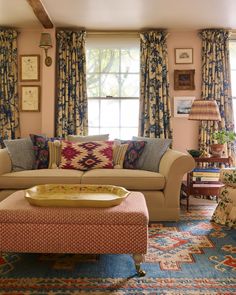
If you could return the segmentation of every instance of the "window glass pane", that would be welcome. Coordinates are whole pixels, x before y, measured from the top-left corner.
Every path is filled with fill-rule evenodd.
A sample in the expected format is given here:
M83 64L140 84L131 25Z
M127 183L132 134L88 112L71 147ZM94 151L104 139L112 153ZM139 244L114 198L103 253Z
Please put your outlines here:
M121 77L121 97L139 97L139 74L122 74Z
M86 51L86 69L87 73L99 72L99 49L90 49Z
M119 95L119 74L101 74L101 96L104 97L109 96L118 97Z
M93 99L88 99L88 116L89 134L93 134L110 133L110 139L118 138L131 139L132 136L138 134L139 91L139 85L140 57L139 48L113 47L105 48L101 46L99 47L94 46L94 48L88 47L90 48L86 51L87 67L87 92L88 98L93 97ZM134 97L138 99L127 99L130 97ZM107 100L103 97L108 97ZM108 96L114 97L113 99Z
M232 95L234 97L236 97L236 70L232 71L231 72L231 81Z
M139 73L140 62L139 61L139 49L122 49L121 52L121 72L124 73L131 73L129 72L135 73Z
M86 79L87 77L87 93L88 97L98 97L100 96L99 91L99 75L97 74L87 74Z
M88 99L88 125L92 127L99 127L99 100L97 99Z
M89 135L96 135L100 134L99 128L89 127L88 132Z
M124 99L126 100L121 100L121 127L136 127L138 124L139 100L137 99Z
M236 41L231 41L230 43L229 41L230 57L230 61L231 69L235 69L236 71Z
M115 127L107 127L105 128L100 128L100 134L109 134L109 140L119 139L120 138L119 129L118 127L114 128Z
M135 128L121 128L121 134L120 139L132 139L133 136L137 136L138 134L138 129L137 127Z
M119 50L117 49L104 49L100 51L101 57L101 72L108 73L108 72L112 72L114 73L119 72Z
M100 123L101 121L101 127L118 127L119 125L119 101L114 99L109 99L105 100L101 100L101 109L100 114L101 118Z

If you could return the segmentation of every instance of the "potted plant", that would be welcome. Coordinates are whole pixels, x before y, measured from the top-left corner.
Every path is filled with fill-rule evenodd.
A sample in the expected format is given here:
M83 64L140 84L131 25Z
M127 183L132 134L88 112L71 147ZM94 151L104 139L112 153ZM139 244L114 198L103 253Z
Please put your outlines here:
M212 137L214 143L210 145L210 150L213 157L221 157L224 149L224 145L225 143L234 142L236 139L236 135L234 131L228 131L224 129L223 129L213 132Z

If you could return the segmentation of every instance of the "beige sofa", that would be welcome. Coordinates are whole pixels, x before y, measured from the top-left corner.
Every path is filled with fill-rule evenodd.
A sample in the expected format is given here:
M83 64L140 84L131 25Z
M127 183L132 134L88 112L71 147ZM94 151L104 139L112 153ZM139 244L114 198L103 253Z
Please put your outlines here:
M159 173L141 170L125 169L96 169L85 172L76 170L58 169L50 169L28 170L16 172L12 172L11 160L6 149L0 149L0 201L16 190L25 189L38 184L54 183L73 184L108 184L122 186L131 191L139 191L144 194L149 212L149 217L151 221L173 221L179 219L180 192L181 182L185 173L193 169L195 164L193 158L189 155L170 149L165 153L161 160L159 168Z

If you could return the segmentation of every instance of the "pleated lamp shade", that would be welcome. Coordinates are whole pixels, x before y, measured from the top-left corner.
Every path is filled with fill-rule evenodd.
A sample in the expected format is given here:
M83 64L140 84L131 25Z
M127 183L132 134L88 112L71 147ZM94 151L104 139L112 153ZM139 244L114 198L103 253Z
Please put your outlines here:
M215 100L194 100L192 105L191 108L188 119L190 120L209 121L221 121L221 118L218 106Z

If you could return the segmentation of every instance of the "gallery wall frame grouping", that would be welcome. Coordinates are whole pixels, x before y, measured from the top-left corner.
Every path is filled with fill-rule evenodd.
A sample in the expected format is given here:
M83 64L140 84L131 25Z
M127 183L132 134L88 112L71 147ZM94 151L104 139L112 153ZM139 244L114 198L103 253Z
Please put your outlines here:
M40 86L36 85L23 85L25 86L21 86L21 93L20 97L21 97L20 103L20 107L22 112L39 112L40 110Z
M23 82L35 82L40 80L40 55L20 55L20 81Z
M184 118L188 117L192 104L195 99L195 97L191 96L182 96L180 97L174 97L174 117Z
M192 64L193 62L193 48L175 48L175 64Z
M195 90L195 85L194 80L195 70L193 69L189 70L174 70L174 90Z

